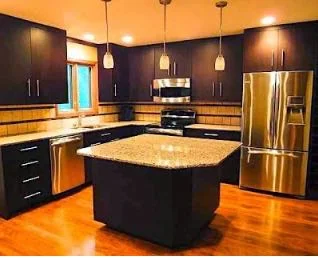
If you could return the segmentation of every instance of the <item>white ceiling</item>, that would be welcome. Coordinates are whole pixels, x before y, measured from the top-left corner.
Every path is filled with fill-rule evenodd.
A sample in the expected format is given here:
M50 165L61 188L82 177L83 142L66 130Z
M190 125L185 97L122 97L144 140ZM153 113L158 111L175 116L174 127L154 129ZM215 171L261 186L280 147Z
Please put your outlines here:
M76 38L83 39L83 34L88 32L94 34L96 43L106 42L104 3L100 0L0 0L0 12L18 17L61 28L66 29L68 36ZM228 0L228 6L224 11L224 34L232 34L241 33L244 28L260 26L260 20L263 16L272 15L277 18L277 23L287 23L312 20L318 20L318 0ZM163 9L158 0L112 0L109 5L110 41L115 43L122 44L121 37L127 33L134 37L133 45L137 45L162 42L163 33ZM206 37L216 36L218 32L219 14L215 4L216 0L173 0L168 9L168 24L167 41L174 41Z

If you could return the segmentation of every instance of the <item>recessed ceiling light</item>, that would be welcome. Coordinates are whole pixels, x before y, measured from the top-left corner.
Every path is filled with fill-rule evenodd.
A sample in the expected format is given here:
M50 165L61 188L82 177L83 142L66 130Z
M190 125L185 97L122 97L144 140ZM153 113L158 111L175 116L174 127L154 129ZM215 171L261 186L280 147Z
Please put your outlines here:
M94 41L95 40L95 36L93 34L89 33L85 33L83 36L84 39L88 41Z
M133 42L133 37L129 35L126 35L122 37L122 41L125 43L129 44Z
M261 24L264 25L270 25L274 23L275 23L276 19L275 17L271 16L267 16L261 19Z

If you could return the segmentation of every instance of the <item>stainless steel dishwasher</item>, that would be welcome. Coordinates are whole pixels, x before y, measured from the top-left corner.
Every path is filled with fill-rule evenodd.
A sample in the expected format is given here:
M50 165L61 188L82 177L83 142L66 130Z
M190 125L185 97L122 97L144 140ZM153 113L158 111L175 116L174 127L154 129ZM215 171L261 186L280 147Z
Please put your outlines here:
M55 195L66 191L72 189L85 183L85 174L84 161L83 157L77 155L77 150L83 147L83 135L81 134L57 138L50 140L51 171L52 189L52 194Z

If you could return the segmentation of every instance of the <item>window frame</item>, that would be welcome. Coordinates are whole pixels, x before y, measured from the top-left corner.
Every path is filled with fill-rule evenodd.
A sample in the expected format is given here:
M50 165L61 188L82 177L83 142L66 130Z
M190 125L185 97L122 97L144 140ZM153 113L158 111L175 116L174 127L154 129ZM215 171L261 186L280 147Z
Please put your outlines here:
M72 117L77 116L82 114L85 115L94 115L98 113L98 77L97 62L82 61L74 60L68 60L66 65L72 65L72 94L73 108L70 110L63 111L59 109L58 105L56 105L56 113L58 117ZM91 69L91 101L92 107L85 109L79 109L79 97L78 74L78 66L80 65L85 66L89 66Z

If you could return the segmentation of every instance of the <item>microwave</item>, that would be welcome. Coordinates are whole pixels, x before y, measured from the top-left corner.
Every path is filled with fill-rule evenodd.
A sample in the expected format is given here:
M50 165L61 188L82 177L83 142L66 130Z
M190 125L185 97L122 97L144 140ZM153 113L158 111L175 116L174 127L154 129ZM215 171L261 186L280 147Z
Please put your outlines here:
M191 79L189 78L173 78L169 79L155 79L153 82L153 90L152 92L153 96L153 100L154 102L163 103L186 103L190 102L191 98Z

